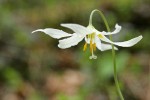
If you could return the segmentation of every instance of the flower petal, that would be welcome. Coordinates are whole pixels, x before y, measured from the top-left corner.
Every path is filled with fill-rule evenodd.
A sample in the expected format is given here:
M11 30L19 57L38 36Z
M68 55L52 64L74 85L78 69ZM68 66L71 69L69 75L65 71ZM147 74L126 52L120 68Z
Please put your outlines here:
M104 36L102 36L104 37L100 39L106 42L111 43L115 45L117 45L123 47L130 47L136 44L137 43L143 38L141 34L140 36L137 37L127 41L121 42L113 42L109 40L109 39Z
M112 49L112 46L109 44L100 43L102 42L100 40L97 36L95 39L96 46L99 50L103 51ZM118 48L114 47L115 50L118 50Z
M33 33L38 32L40 32L38 31L43 32L54 38L59 39L65 37L72 36L72 34L69 34L61 30L51 28L48 28L44 29L38 29L32 32Z
M59 42L58 47L63 49L68 48L72 46L74 46L78 44L79 42L83 40L84 36L79 35L75 33L70 37L65 39L59 40Z
M102 43L101 46L103 47L101 47L103 51L112 49L112 46L110 44L106 44ZM117 50L118 50L118 48L114 46L114 49Z
M95 40L96 46L98 49L102 51L101 40L97 37L99 36L95 36Z
M90 38L87 38L87 36L85 36L85 42L88 44L90 44Z
M89 29L85 27L78 24L61 24L61 26L68 28L69 28L75 32L76 33L82 35L84 35L92 33L93 32Z
M115 34L120 32L121 28L121 25L120 27L117 23L115 26L115 30L112 32L104 32L106 31L100 32L100 34L107 35Z

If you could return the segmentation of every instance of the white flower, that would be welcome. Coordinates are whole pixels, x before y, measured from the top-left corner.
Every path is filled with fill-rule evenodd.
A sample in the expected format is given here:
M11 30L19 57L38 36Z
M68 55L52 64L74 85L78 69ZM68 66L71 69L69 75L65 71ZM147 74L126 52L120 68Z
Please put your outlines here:
M96 48L102 51L108 50L113 48L112 47L111 44L113 44L117 46L126 47L130 47L134 45L142 39L142 35L139 36L130 40L122 42L114 42L108 39L105 35L109 35L119 33L121 29L121 25L120 27L117 23L115 26L115 30L112 32L107 32L103 31L101 32L97 30L91 25L90 25L87 27L82 26L77 24L61 24L61 26L68 28L74 31L74 33L72 34L67 33L61 30L50 28L42 29L38 29L32 32L32 33L37 32L43 32L49 35L54 38L58 39L66 37L67 38L59 40L59 42L58 47L62 49L69 48L69 47L77 45L78 43L84 39L85 39L85 44L83 48L84 52L86 50L88 43L90 46L90 50L92 54L90 57L90 59L95 59L98 57L94 55L94 50L95 52ZM106 42L109 44L102 43L102 41ZM119 50L115 47L114 46L115 50Z

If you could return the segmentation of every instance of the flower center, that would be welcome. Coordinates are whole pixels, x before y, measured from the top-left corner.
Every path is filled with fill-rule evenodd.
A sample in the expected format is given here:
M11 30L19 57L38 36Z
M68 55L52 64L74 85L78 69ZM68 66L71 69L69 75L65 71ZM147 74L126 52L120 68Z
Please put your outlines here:
M94 51L96 51L95 35L97 34L93 33L92 33L86 36L87 40L90 45L90 51L92 54L90 57L90 59L96 59L98 57L94 55ZM84 45L83 50L84 52L87 48L87 41Z

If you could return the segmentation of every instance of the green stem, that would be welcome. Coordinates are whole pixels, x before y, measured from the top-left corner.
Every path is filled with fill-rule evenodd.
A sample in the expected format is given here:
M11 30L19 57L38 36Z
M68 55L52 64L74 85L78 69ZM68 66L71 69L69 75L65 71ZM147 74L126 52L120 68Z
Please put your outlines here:
M112 48L112 56L113 60L114 74L114 79L117 90L117 91L119 95L121 100L124 100L124 98L122 94L120 89L119 84L117 77L117 71L116 64L116 60L115 53L114 46L115 45L111 44ZM108 32L110 32L110 29L107 21L105 17L101 11L96 9L92 11L90 17L89 21L89 25L92 25L92 19L94 12L98 12L102 18L104 22ZM110 40L112 40L112 35L109 36Z

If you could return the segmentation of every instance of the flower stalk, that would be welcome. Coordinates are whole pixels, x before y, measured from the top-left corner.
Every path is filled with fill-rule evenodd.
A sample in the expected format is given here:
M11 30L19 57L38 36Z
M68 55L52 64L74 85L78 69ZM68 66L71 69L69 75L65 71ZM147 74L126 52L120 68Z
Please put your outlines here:
M116 56L114 46L111 42L112 50L112 57L113 61L114 75L114 79L117 91L119 96L121 100L124 100L124 98L121 91L118 80L117 75L117 71L116 62L116 58L115 54ZM102 20L103 20L108 32L110 32L110 28L106 19L103 13L99 10L96 9L92 11L90 17L89 21L89 25L92 25L92 18L94 13L97 12L99 13L102 18ZM112 41L112 35L109 35L110 40Z

